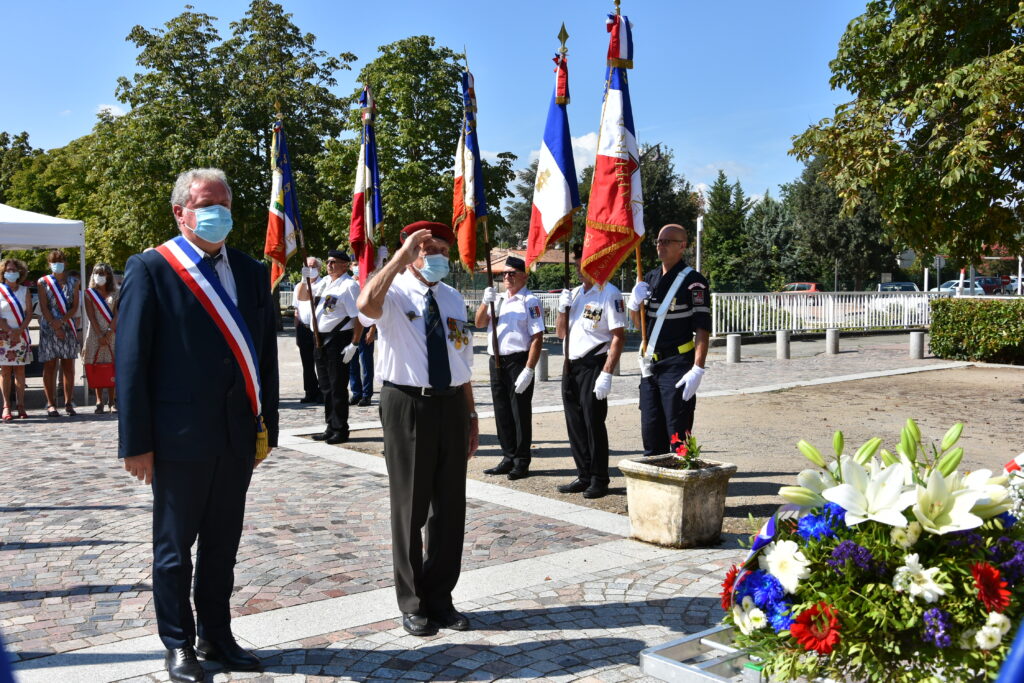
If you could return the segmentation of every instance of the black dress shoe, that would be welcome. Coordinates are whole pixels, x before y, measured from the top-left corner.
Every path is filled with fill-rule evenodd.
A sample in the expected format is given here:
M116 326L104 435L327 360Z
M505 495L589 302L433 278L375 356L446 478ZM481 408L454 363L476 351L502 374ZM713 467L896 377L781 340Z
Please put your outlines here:
M369 397L364 397L358 401L358 406L363 407L367 407L371 405L371 398Z
M413 613L403 613L402 621L402 625L405 631L411 635L418 636L428 636L436 634L437 630L437 626L426 616Z
M449 608L448 610L440 614L434 614L429 619L440 628L446 628L458 631L466 631L470 630L470 620L463 614L457 611L453 608Z
M333 436L336 433L332 430L328 429L323 432L312 436L312 439L318 441L325 441Z
M219 662L225 669L235 671L258 671L262 669L259 658L239 646L233 637L213 641L207 641L201 638L198 639L196 651L206 660Z
M325 439L324 438L324 443L334 445L343 443L349 440L349 433L335 432Z
M317 403L322 399L315 395L310 395L308 394L300 399L300 403L306 404L313 403Z
M583 492L589 488L589 485L585 482L577 478L570 483L557 486L558 492L566 494Z
M507 476L508 479L513 481L525 478L529 475L529 471L525 468L516 467L510 471Z
M583 493L583 497L587 499L596 499L604 497L608 494L608 487L606 486L590 485Z
M351 406L356 405L360 400L359 396L351 395L347 403Z
M510 473L514 467L513 463L507 461L503 461L494 467L484 470L484 473L490 475L501 475Z
M171 681L182 683L202 683L205 679L205 673L197 658L195 649L190 644L184 647L169 649L165 657L165 667L169 674Z

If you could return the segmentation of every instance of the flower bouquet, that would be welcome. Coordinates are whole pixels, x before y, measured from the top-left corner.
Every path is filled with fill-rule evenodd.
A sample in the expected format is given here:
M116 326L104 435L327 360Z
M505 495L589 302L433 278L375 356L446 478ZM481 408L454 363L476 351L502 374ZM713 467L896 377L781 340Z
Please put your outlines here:
M801 471L797 486L782 487L780 493L788 502L755 536L747 559L730 570L721 590L725 621L737 630L736 643L764 662L767 673L779 680L822 677L861 681L956 681L995 678L1012 642L1011 629L1019 623L1024 595L1024 530L1009 511L1013 504L1006 478L981 469L967 474L957 471L964 449L956 446L963 424L953 425L938 446L924 447L917 424L908 419L895 454L881 448L881 438L870 439L851 455L844 453L843 433L837 431L832 442L836 457L828 464L818 449L802 440L797 447L818 468Z

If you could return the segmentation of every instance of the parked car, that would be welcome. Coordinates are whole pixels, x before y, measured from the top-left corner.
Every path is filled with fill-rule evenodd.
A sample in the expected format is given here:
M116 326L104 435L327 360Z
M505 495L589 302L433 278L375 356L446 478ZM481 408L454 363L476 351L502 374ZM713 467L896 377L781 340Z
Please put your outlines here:
M819 293L824 291L824 289L820 283L814 282L796 282L787 284L780 290L784 293Z
M878 292L919 292L920 290L916 284L912 282L889 282L885 283L880 283L878 286Z
M950 280L943 283L937 287L929 290L935 292L949 292L956 293L960 282L959 280ZM969 295L982 295L986 293L980 285L973 285L969 281L964 281L962 293Z
M1001 294L1003 291L1003 285L1001 277L997 276L979 276L975 278L975 284L979 286L983 289L985 294Z

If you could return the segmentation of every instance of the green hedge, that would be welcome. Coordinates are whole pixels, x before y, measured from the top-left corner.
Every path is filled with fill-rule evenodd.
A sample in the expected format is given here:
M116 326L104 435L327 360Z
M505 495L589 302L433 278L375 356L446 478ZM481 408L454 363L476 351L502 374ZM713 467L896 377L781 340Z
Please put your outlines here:
M932 353L941 358L986 362L1024 364L1024 299L1003 300L966 298L945 298L931 300L931 325L930 346Z

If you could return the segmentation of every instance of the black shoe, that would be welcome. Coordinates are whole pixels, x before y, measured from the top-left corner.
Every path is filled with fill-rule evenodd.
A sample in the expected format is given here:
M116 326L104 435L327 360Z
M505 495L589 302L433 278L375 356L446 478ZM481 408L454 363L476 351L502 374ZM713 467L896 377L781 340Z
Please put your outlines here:
M430 621L435 624L440 628L446 628L458 631L466 631L470 630L470 620L463 614L457 611L453 607L440 614L435 614L430 617Z
M490 475L496 475L509 474L514 468L514 464L508 461L503 461L497 466L484 470L484 473Z
M170 676L170 680L181 683L202 683L205 679L205 673L197 658L195 649L190 644L184 647L169 649L165 657L165 667Z
M587 499L596 499L604 497L608 494L608 488L606 485L602 486L591 484L583 493L583 497Z
M239 646L233 637L229 637L215 641L207 641L201 638L198 639L196 651L206 660L219 662L225 669L235 671L258 671L262 669L260 661L256 656Z
M316 441L325 441L335 435L334 431L330 429L326 429L324 432L317 434L313 435L311 438Z
M588 484L578 478L567 484L557 486L558 492L566 494L584 492L589 488Z
M364 397L358 401L358 406L362 407L366 407L371 406L371 398L369 397Z
M349 406L353 406L360 402L360 398L357 396L353 395L349 398L348 402Z
M330 436L324 439L324 443L332 445L340 444L349 441L349 433L333 432Z
M508 473L507 478L513 481L525 478L530 474L527 468L523 468L516 466Z
M320 396L311 394L307 394L300 399L300 403L307 404L314 403L318 403L322 400Z
M428 617L413 613L403 613L402 620L402 625L405 631L411 635L423 637L436 634L437 630L437 626L432 623Z

